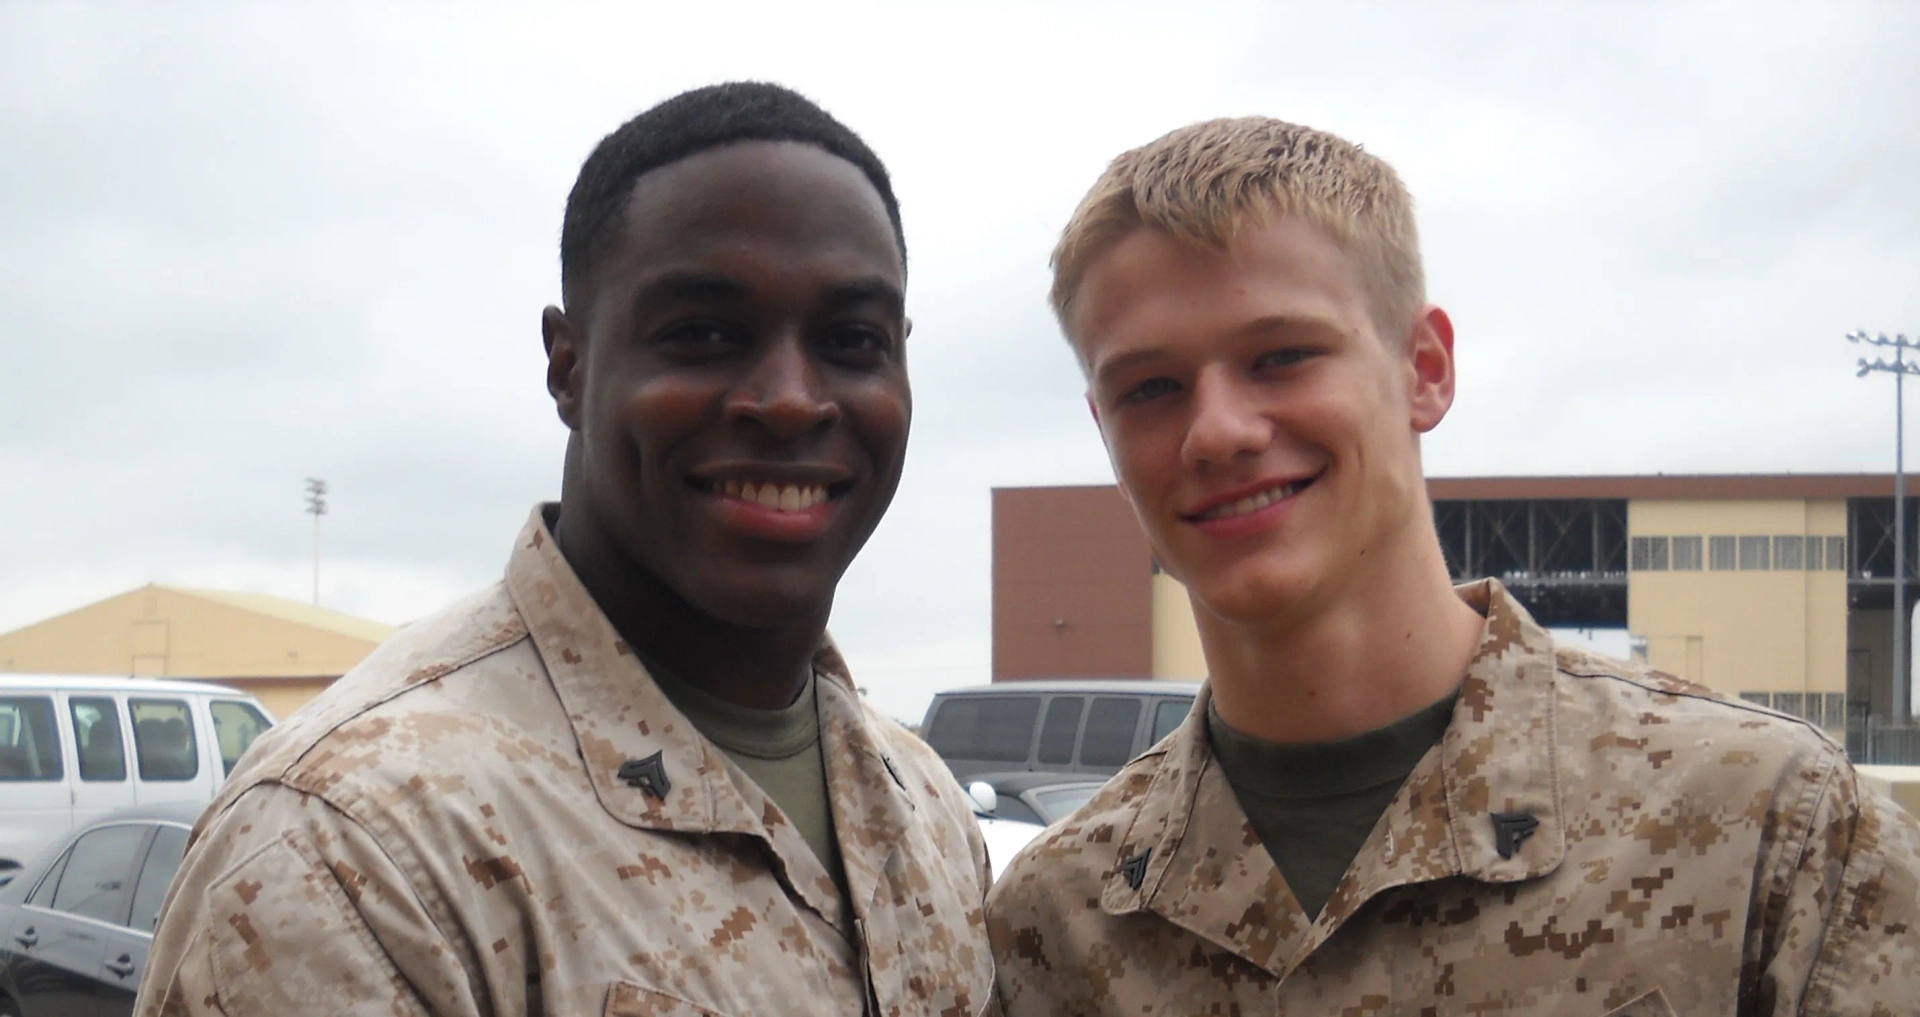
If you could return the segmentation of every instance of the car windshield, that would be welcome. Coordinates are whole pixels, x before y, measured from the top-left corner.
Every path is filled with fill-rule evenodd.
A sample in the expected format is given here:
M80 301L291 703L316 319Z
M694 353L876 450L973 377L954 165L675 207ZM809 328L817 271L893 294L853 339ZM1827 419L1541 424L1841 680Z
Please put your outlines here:
M1084 785L1053 787L1036 790L1032 796L1039 806L1044 817L1049 823L1065 817L1086 802L1098 788L1098 785Z

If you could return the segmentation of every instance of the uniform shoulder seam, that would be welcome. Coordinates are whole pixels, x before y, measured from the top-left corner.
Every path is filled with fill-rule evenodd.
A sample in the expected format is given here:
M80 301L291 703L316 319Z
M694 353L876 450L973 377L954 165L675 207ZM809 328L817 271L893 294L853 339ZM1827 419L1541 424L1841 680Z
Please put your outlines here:
M1647 692L1687 699L1798 726L1813 734L1830 751L1836 748L1826 733L1806 719L1776 712L1745 701L1712 694L1711 690L1702 688L1698 691L1666 687L1626 674L1605 670L1577 670L1562 665L1555 668L1558 672L1569 677L1589 679L1609 679Z
M314 750L331 738L343 726L413 691L513 647L530 638L530 633L521 625L518 632L505 633L498 640L485 643L466 654L414 671L400 684L366 701L319 732L310 735L306 744L276 773L255 783L273 782L305 794L319 794L295 783L294 772ZM342 805L322 796L329 805L345 811Z

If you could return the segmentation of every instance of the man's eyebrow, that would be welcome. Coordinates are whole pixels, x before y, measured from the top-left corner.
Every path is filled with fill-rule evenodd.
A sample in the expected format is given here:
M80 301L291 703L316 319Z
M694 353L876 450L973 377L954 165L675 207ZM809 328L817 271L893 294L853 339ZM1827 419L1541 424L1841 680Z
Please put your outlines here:
M1112 376L1133 368L1136 364L1149 363L1170 358L1170 353L1158 347L1148 346L1133 349L1103 360L1094 369L1095 382L1107 382Z
M745 285L724 276L692 271L673 271L661 275L644 284L635 295L635 304L684 301L690 302L727 303L739 302L747 297L750 291Z
M832 284L825 295L824 300L828 305L839 306L867 303L878 303L888 312L896 315L904 313L904 295L896 284L880 276L871 276Z

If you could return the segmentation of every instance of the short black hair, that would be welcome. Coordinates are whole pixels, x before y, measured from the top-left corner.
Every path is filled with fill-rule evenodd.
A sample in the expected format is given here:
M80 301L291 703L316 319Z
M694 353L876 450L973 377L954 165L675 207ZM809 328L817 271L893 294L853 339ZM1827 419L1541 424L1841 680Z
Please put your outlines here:
M635 181L643 174L713 148L746 141L796 142L813 145L856 166L878 192L889 218L904 267L906 248L899 207L885 166L860 137L812 101L784 86L761 82L729 82L683 92L644 111L602 139L583 163L566 203L561 239L562 291L567 298L575 296L575 286L589 276L622 217Z

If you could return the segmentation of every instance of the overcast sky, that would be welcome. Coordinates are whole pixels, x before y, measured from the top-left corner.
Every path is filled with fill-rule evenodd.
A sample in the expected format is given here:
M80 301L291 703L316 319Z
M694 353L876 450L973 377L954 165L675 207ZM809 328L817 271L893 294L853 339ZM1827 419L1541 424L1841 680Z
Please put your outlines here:
M1920 4L1356 5L1022 4L369 5L0 3L0 631L153 581L309 596L311 520L302 513L302 478L329 480L321 598L327 606L398 624L494 580L531 505L556 495L564 434L544 390L538 312L558 297L556 237L577 164L604 133L678 90L735 77L774 80L804 90L869 139L895 176L912 254L910 362L917 408L906 476L890 515L842 585L833 629L877 703L915 719L935 689L987 680L990 662L990 488L1112 480L1072 360L1044 306L1047 252L1073 204L1111 156L1186 122L1223 115L1268 114L1340 132L1395 164L1417 198L1431 293L1458 328L1459 400L1425 448L1432 475L1890 470L1892 380L1855 378L1847 330L1920 331Z

